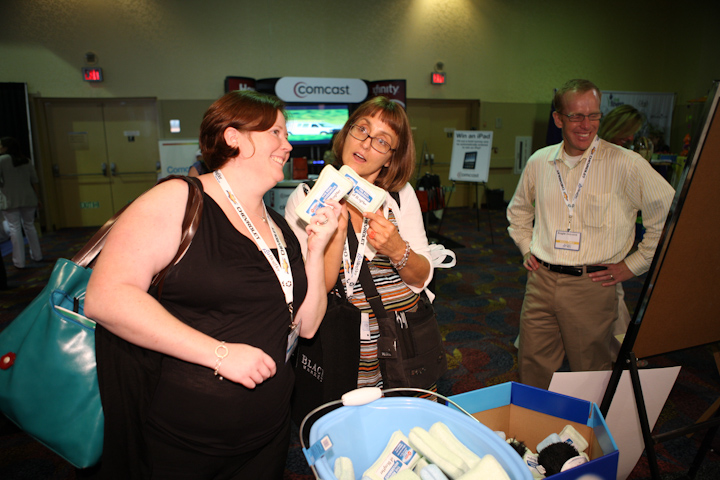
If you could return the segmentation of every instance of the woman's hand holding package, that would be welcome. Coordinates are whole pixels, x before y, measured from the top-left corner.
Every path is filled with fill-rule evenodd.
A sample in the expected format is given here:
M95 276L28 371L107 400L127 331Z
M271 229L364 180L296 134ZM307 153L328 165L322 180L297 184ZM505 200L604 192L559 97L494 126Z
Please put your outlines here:
M304 338L312 338L317 330L325 313L327 302L327 294L325 276L325 249L332 238L338 227L338 217L347 208L334 201L328 201L328 206L319 209L305 229L308 235L307 254L305 261L306 276L308 280L308 287L305 299L297 311L296 320L301 325L299 335Z
M322 252L330 241L337 230L339 221L338 217L341 216L341 212L347 208L335 201L328 201L328 206L319 209L313 217L311 222L306 226L306 230L308 237L308 252L317 251Z

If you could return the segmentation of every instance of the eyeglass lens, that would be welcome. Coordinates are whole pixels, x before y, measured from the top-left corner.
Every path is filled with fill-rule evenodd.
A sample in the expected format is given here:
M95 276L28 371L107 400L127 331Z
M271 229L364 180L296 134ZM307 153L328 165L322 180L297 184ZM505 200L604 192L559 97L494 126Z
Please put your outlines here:
M582 122L586 117L591 121L599 121L602 117L602 113L598 112L596 113L592 113L587 115L581 114L572 114L566 115L571 122Z
M349 132L352 137L360 141L363 141L370 137L371 141L371 147L380 153L388 153L391 149L390 145L384 140L375 137L371 137L365 128L357 125L353 125Z

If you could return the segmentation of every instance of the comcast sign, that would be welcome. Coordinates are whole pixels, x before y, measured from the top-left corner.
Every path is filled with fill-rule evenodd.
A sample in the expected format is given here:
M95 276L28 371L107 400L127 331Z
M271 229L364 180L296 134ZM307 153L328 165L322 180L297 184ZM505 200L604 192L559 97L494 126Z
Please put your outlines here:
M358 79L330 78L302 77L282 77L277 82L275 88L276 95L282 100L288 102L337 103L360 103L366 99L368 92L367 84L362 80Z

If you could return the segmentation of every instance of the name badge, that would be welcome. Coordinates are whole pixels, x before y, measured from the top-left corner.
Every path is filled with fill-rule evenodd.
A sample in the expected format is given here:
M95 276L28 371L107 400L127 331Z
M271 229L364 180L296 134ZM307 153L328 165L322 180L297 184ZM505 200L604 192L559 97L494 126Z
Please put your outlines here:
M369 320L369 313L362 312L361 315L360 336L361 340L370 340L371 338Z
M288 362L292 354L298 343L300 322L290 325L290 330L288 336L287 346L286 351L286 356L285 363Z
M580 247L581 232L574 232L562 231L558 230L556 233L555 244L555 249L569 250L574 251L579 251Z

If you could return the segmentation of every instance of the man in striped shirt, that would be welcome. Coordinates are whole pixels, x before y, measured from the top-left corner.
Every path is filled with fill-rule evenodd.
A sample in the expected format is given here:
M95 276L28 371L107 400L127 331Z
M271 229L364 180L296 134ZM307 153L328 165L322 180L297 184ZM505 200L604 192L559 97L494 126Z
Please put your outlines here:
M672 187L638 154L600 139L597 135L601 115L600 106L601 92L591 81L575 79L568 82L555 94L553 120L562 131L563 142L536 151L528 161L507 211L510 235L522 253L528 277L520 321L519 372L522 383L546 389L566 355L572 371L610 370L612 361L610 347L612 326L617 316L616 284L646 272L649 268L674 194ZM635 222L638 210L642 210L645 233L636 251L628 255L634 243Z

